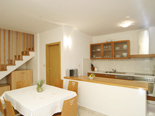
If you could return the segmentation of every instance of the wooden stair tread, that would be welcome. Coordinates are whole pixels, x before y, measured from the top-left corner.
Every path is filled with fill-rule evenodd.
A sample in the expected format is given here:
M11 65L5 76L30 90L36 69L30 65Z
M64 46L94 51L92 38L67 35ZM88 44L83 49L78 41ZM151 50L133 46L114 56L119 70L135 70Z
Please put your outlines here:
M22 59L16 59L14 60L20 61L24 60Z
M25 56L31 56L29 55L22 55Z
M7 64L7 66L15 66L15 64Z
M1 69L0 71L7 71L7 69L3 70L5 69Z
M4 46L0 47L0 51L2 51L4 49L3 55L1 54L0 53L0 58L3 57L4 57L4 62L0 61L0 71L7 71L7 66L16 66L15 62L16 61L22 61L26 59L23 59L23 56L30 56L30 52L34 52L35 47L34 36L33 34L28 34L28 33L26 34L22 32L15 31L11 31L6 29L3 29L3 32L1 31L2 29L0 29L0 33L4 33L3 34L3 35L7 35L8 36L4 36L0 37L0 44L3 44L3 45ZM4 44L3 43L1 42L4 42ZM25 37L26 35L26 39ZM1 41L2 39L3 41ZM23 63L25 63L24 61ZM16 68L18 67L14 67Z

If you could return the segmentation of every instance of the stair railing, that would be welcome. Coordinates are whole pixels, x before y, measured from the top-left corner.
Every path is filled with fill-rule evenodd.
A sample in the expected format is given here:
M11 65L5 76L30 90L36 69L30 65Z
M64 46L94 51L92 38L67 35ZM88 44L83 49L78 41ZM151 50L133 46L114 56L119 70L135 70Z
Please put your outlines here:
M1 29L0 30L0 71L5 71L7 70L7 66L10 65L15 65L15 60L23 60L23 56L25 55L29 55L29 51L34 51L34 35L32 34L25 33L11 30Z

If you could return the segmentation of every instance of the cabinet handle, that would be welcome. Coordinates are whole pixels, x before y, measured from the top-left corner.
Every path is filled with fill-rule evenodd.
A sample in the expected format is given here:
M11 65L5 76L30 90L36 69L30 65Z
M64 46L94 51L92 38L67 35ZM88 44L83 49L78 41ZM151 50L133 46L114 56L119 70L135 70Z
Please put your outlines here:
M25 72L21 72L21 74L25 74Z

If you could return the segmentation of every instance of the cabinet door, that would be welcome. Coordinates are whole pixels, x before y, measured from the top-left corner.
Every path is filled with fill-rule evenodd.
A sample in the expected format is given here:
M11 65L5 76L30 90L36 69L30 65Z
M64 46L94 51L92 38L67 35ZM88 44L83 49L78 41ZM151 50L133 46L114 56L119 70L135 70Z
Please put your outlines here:
M11 90L16 89L16 82L21 81L28 80L30 85L32 85L32 70L22 70L20 71L16 71L12 72L11 79Z
M113 43L111 42L107 42L109 43L104 43L103 46L103 58L106 59L112 59L113 57Z
M5 91L9 91L10 89L10 85L6 84L1 84L0 87L0 97Z
M114 58L117 59L128 59L129 57L129 48L130 50L129 45L129 40L125 40L125 41L114 42Z
M27 81L28 80L29 81L29 85L32 85L32 70L22 70L24 71L20 71L22 77L22 81Z
M21 81L23 80L22 75L20 72L21 71L14 71L13 73L12 71L11 78L11 90L17 89L16 88L16 82Z
M90 47L90 58L93 59L101 59L102 57L102 52L103 48L102 50L102 44L91 44Z
M26 73L26 78L23 80L28 80L31 87L32 83L32 70L27 70Z

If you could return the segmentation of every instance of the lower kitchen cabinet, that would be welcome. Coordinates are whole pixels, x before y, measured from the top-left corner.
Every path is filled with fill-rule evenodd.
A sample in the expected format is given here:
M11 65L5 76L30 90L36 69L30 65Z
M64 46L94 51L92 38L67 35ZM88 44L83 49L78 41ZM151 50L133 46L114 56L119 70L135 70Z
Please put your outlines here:
M10 91L10 85L6 84L0 84L0 96L6 91Z

